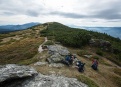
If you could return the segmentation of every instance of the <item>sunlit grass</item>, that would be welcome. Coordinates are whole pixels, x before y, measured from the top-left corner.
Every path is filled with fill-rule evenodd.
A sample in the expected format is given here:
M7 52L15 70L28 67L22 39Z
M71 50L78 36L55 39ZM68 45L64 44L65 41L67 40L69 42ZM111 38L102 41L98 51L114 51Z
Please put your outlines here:
M13 42L15 43L5 45L0 47L0 64L15 63L19 63L20 61L24 61L30 59L36 54L37 54L39 45L44 41L44 38L42 37L40 38L27 38L19 41Z

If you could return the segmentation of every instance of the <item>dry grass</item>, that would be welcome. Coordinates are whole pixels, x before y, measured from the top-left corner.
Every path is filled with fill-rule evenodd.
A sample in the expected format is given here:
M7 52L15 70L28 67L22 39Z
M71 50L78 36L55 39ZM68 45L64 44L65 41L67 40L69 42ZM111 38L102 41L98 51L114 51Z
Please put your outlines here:
M60 68L49 67L48 63L46 66L38 66L30 65L36 68L38 72L42 73L43 74L51 74L53 73L66 76L69 77L76 78L80 81L85 83L89 85L89 87L99 87L97 86L102 87L119 87L120 83L119 81L120 81L120 72L114 72L114 69L116 69L116 65L110 61L105 58L100 57L99 62L99 68L98 66L99 70L97 71L93 70L91 67L92 63L91 59L86 59L88 58L79 57L77 54L77 58L85 63L86 63L85 68L85 69L84 73L79 73L77 69L72 66L73 67L67 67L67 66ZM68 48L70 49L68 50L72 53L76 53L79 52L79 49ZM40 61L45 61L47 57L48 56L44 57L43 58L43 59L38 60ZM42 56L46 55L46 51L45 53L40 56ZM119 80L115 80L116 79L117 79Z
M44 40L44 38L42 37L40 38L28 38L18 41L15 42L10 44L6 45L0 47L0 64L14 63L18 63L25 60L30 59L36 54L37 54L37 51L39 50L37 50L39 46Z

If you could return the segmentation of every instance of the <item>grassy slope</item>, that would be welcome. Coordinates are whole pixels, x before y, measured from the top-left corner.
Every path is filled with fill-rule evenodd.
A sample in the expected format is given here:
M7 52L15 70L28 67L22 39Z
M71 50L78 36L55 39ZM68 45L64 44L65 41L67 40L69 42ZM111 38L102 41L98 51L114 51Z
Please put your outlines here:
M91 38L94 39L102 39L108 41L110 41L112 45L112 47L119 50L120 52L120 54L118 51L117 53L105 52L103 51L105 55L104 56L114 62L118 64L119 65L121 65L121 50L120 50L121 48L121 40L118 39L110 36L109 35L96 32L84 30L82 29L71 28L66 26L59 23L54 22L53 24L49 24L49 25L46 30L41 31L41 34L44 36L46 36L51 39L61 42L63 45L73 47L79 48L83 48L86 45L88 45L89 41ZM95 48L97 49L98 48L100 51L101 49L100 47ZM46 23L45 25L47 25ZM111 55L108 55L109 54Z
M0 34L1 38L0 39L1 40L0 45L0 64L14 63L21 64L29 64L38 60L36 58L32 58L38 53L38 50L37 50L40 44L44 41L44 37L39 37L38 32L45 27L41 26L35 26L37 27L33 27L33 29L31 29L20 31L14 32L7 34ZM16 36L17 38L17 39L15 38Z
M76 53L76 54L82 50L88 51L88 53L92 54L99 57L99 70L98 72L91 69L91 67L90 67L92 63L91 59L87 59L81 56L77 56L80 60L86 63L85 68L85 72L83 73L79 73L76 68L72 67L67 67L57 68L49 67L48 65L44 66L34 66L34 62L39 61L45 61L48 56L49 56L46 50L41 53L37 53L38 49L38 47L44 40L44 38L43 37L39 37L39 32L42 30L47 28L47 26L43 25L45 26L40 26L32 27L32 29L10 33L8 34L0 35L0 41L1 39L0 46L0 64L10 63L27 64L32 64L29 66L32 66L38 70L36 71L38 71L44 74L52 74L53 72L53 71L57 74L64 75L70 77L75 77L79 80L89 85L89 87L120 87L121 83L121 69L116 65L104 57L98 56L96 53L95 48L86 47L82 49L72 48L68 48L71 53ZM3 39L6 40L5 38L11 37L15 37L17 35L18 37L22 37L21 39L17 40L11 40L11 39L6 42L2 43ZM53 40L53 35L52 38ZM34 38L37 37L39 38Z
M66 67L59 68L49 67L49 65L43 66L36 66L33 64L29 65L32 66L37 69L37 71L42 73L43 74L51 74L53 73L66 76L69 77L76 78L80 81L85 83L89 85L89 87L120 87L121 81L120 83L121 75L121 68L119 67L115 64L105 58L99 56L99 69L98 71L94 71L91 67L92 61L92 59L88 59L81 56L79 56L77 55L77 58L85 63L86 63L85 68L85 72L83 73L79 73L77 69L72 66L70 67L64 66ZM38 61L45 62L49 55L48 55L47 51L44 51L38 55L42 57ZM81 49L69 48L68 48L70 52L75 54L76 52L76 55L80 50ZM98 55L92 52L90 53L93 54L93 55L98 56ZM85 48L86 51L90 52L90 50Z

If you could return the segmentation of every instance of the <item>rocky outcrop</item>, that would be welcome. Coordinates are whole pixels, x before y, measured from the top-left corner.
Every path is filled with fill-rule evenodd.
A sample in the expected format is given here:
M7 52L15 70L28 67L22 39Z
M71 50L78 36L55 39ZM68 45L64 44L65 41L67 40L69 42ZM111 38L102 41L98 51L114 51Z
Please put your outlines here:
M36 72L32 67L24 66L20 66L13 64L7 64L9 65L0 66L0 82L2 82L8 79L19 78L27 77L31 76L35 74L37 74L37 70Z
M106 47L108 47L106 48L111 47L111 43L108 41L100 39L91 39L89 42L91 46Z
M60 61L64 59L64 56L62 56L58 53L55 53L48 58L47 59L48 62L51 63L57 63L62 62Z
M56 63L61 62L61 59L62 61L65 57L66 54L67 56L70 52L67 50L68 49L60 45L50 45L49 47L48 45L49 54L52 55L48 58L47 59L48 62L51 63Z
M63 76L53 74L51 75L43 75L39 73L36 72L33 68L26 66L20 66L13 64L7 64L9 65L0 66L0 87L88 87L87 85L83 83L78 81L78 80L74 78L70 78Z
M63 56L68 55L70 53L67 48L60 45L52 45L48 46L48 48L50 54L58 53Z
M27 81L26 81L18 86L16 87L89 87L87 85L78 81L76 80L78 79L72 78L68 78L63 76L51 75L49 75L49 76L40 74L34 77L34 78Z

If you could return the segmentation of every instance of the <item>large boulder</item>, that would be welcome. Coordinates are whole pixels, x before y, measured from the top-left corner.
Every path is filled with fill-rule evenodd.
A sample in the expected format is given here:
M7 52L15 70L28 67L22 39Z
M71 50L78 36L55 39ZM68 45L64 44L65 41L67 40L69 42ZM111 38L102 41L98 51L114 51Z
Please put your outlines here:
M6 65L0 66L0 82L2 82L9 79L20 78L32 76L32 75L37 74L37 70L36 72L32 67L24 66L20 66L13 64L8 64Z
M45 75L39 74L32 79L26 81L18 86L16 87L89 87L87 85L83 83L78 81L77 79L73 78L68 78L63 76L59 76L52 74L54 75Z
M70 53L67 48L60 45L51 45L49 46L48 47L49 53L51 54L58 53L63 56L66 55L68 55Z
M67 55L70 53L67 48L60 45L50 45L49 47L48 45L49 54L52 55L48 58L47 59L48 62L51 63L58 63L62 61L65 57Z
M58 53L55 53L48 58L47 59L48 62L51 63L57 63L61 62L64 58L64 56L62 56Z
M27 66L20 66L13 64L7 64L9 65L0 66L0 87L87 87L87 85L83 83L78 81L78 80L74 78L70 78L63 76L53 74L51 75L43 75L39 73L32 68Z

